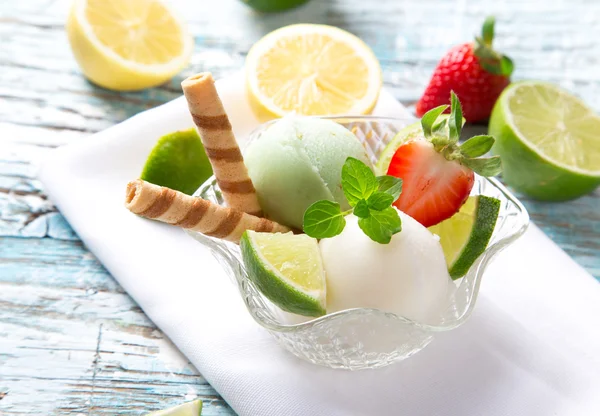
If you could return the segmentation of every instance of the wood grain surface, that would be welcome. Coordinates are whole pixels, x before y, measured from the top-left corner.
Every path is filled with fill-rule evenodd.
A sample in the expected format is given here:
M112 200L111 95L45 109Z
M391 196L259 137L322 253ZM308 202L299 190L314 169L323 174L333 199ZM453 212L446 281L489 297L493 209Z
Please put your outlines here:
M197 43L191 65L166 85L140 92L116 93L96 87L83 79L72 57L63 27L71 1L65 0L0 1L0 415L139 415L199 397L205 401L205 415L234 415L233 411L133 302L84 246L46 196L36 176L37 165L54 147L78 141L145 110L180 96L180 81L191 73L209 69L218 77L239 70L252 43L270 30L287 24L301 22L325 23L339 26L358 34L372 47L383 65L385 84L399 100L410 106L418 98L437 60L450 45L471 39L486 14L496 14L498 46L518 63L515 78L548 80L569 88L600 112L600 2L579 0L418 0L368 2L363 0L314 0L294 11L273 15L256 14L237 0L181 0L172 2L183 12ZM600 280L600 190L572 202L551 204L522 199L536 224L590 273Z

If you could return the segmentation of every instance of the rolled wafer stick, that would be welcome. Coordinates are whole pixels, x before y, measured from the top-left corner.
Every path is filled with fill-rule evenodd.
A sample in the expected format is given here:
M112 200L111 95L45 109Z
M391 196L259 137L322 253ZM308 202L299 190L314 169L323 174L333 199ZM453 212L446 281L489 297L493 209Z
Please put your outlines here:
M128 182L126 193L125 207L137 215L195 231L211 236L238 243L244 231L249 230L260 232L288 232L290 229L266 218L260 218L232 208L226 207L164 187L152 184L140 179Z
M241 151L233 134L231 125L214 84L214 79L210 73L204 72L190 77L183 81L181 85L188 104L189 109L200 136L213 169L214 174L226 202L229 207L240 210L253 215L262 216L262 212L254 187L244 163Z

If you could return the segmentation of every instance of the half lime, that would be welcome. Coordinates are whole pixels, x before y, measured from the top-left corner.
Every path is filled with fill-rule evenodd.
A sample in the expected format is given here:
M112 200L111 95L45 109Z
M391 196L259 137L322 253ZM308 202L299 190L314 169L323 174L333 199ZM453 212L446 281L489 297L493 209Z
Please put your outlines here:
M496 139L492 152L501 156L503 165L503 180L519 191L532 197L543 200L565 200L574 198L590 192L600 184L600 117L596 114L579 99L568 92L552 84L533 81L526 81L513 84L506 88L495 105L490 120L489 131Z
M206 154L200 137L194 128L188 130L178 131L166 135L160 138L148 157L141 175L142 179L154 184L177 190L190 195L196 191L200 185L206 181L212 174L212 167Z

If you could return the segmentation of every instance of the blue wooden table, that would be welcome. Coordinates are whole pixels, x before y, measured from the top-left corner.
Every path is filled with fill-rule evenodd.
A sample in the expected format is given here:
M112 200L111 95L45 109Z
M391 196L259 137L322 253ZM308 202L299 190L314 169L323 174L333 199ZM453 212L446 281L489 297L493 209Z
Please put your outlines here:
M343 27L362 37L374 50L383 65L385 85L400 100L410 106L418 98L437 60L450 45L470 39L485 15L493 12L498 18L498 46L517 62L516 78L534 78L558 83L580 95L600 112L600 4L592 0L535 1L531 0L419 0L367 2L362 0L315 0L295 11L274 15L254 14L237 0L174 2L184 10L197 43L191 65L168 84L137 93L114 93L91 85L80 74L70 52L63 27L70 0L0 1L0 238L0 414L137 415L199 397L205 401L205 415L234 415L232 410L143 313L84 246L46 196L36 176L36 166L54 147L82 140L137 113L180 96L180 81L191 73L209 69L218 77L240 69L251 43L270 30L294 22L326 23ZM600 190L568 203L544 203L522 198L534 222L595 277L600 280Z

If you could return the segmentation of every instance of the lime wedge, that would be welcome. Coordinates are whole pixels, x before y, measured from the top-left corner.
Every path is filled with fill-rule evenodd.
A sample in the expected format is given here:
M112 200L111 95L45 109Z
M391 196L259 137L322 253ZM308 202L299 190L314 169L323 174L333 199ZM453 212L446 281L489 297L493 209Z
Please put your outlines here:
M450 276L454 279L464 276L480 255L484 252L493 233L500 209L500 201L494 198L480 195L469 197L458 213L436 225L428 228L431 232L439 236L448 267Z
M240 0L255 10L262 12L277 12L282 11L296 7L308 1L309 0Z
M504 90L495 106L490 119L489 133L497 138L492 152L501 156L504 168L503 177L505 182L521 192L535 198L543 200L566 200L580 196L591 191L600 184L600 118L579 99L568 92L548 83L528 81L513 84Z
M424 138L420 120L404 128L397 133L383 150L374 168L376 175L386 175L392 159L398 148L407 141L419 138ZM442 114L435 123L433 127L435 129L445 122L450 115Z
M155 412L148 414L148 416L200 416L202 409L202 400L195 400L172 408Z
M304 234L296 235L292 233L260 233L252 231L246 231L242 237L240 243L243 260L249 277L266 297L283 310L293 313L306 316L320 316L325 314L326 287L324 270L317 240Z
M151 183L180 191L187 194L193 194L202 183L206 181L212 174L212 168L199 136L195 129L189 129L168 134L160 138L150 154L142 171L141 178Z

